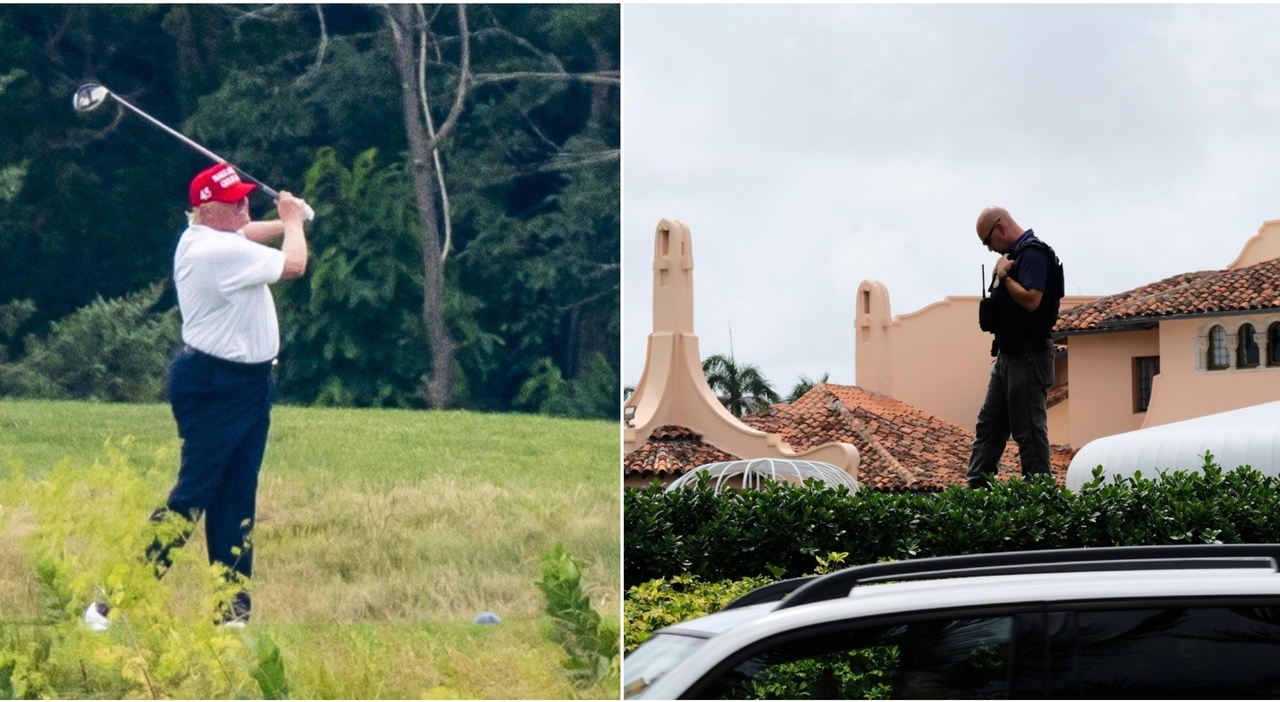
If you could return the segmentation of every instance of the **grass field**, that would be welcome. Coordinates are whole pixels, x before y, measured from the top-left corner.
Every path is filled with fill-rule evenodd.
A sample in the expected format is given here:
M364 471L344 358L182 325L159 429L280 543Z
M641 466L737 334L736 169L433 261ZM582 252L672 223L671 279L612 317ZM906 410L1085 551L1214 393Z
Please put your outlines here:
M305 698L618 698L616 677L585 689L573 687L558 669L566 653L539 632L545 601L537 586L541 556L559 542L581 563L592 606L607 620L620 620L620 488L617 425L523 415L277 407L262 472L255 552L254 621L241 637L266 636L278 646L292 696ZM79 553L95 536L133 527L142 531L149 509L161 504L177 470L178 442L168 406L0 400L0 472L11 474L9 504L0 503L0 627L36 626L41 619L40 587L30 545L57 519L73 525L65 541L54 549L92 574L95 553ZM200 620L207 590L202 529L166 582L177 616ZM57 688L56 697L115 696L112 689L94 689L91 679ZM502 623L489 627L471 625L471 617L484 609L498 613ZM102 496L120 482L134 484L133 493L112 503ZM23 503L27 494L60 503L43 511ZM115 630L93 641L121 643ZM129 481L111 477L111 470L128 472Z

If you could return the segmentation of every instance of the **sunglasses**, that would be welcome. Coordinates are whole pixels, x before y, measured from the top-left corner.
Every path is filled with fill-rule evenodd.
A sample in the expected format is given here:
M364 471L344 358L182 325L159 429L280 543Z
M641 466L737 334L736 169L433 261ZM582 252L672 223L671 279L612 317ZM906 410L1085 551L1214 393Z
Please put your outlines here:
M991 228L986 236L982 240L983 245L989 248L989 242L993 235L995 229L999 224L1001 222L1001 218L998 218Z

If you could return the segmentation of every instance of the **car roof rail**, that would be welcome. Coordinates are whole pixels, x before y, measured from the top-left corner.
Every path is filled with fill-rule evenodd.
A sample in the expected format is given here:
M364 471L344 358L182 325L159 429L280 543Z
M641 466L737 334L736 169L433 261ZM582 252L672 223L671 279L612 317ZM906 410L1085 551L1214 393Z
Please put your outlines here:
M740 597L724 607L724 609L733 609L768 602L777 602L803 585L824 576L822 575L811 575L772 583L758 588Z
M1176 545L1101 547L1007 552L936 557L862 565L833 573L783 581L760 588L731 603L727 609L781 599L778 610L821 601L844 598L858 585L885 582L1019 574L1179 569L1268 568L1275 572L1280 561L1280 544L1186 544Z

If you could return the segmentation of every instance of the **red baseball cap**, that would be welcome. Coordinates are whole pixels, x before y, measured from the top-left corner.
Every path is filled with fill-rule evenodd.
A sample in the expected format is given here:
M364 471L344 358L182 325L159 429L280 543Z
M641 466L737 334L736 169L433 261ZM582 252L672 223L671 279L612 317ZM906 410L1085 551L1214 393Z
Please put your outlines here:
M234 167L226 163L213 166L197 174L190 184L189 197L191 206L197 206L213 201L228 203L236 203L243 199L258 186L254 184L242 182L238 173Z

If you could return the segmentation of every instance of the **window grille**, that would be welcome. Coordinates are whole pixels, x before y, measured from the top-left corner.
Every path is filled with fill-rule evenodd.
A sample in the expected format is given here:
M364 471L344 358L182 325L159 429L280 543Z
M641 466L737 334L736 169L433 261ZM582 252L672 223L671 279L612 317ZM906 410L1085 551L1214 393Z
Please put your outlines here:
M1215 325L1210 329L1209 336L1208 367L1212 370L1228 369L1230 360L1226 342L1226 336L1224 328L1220 325Z

